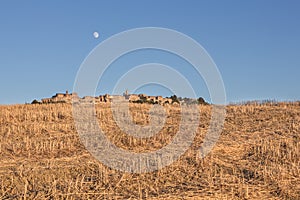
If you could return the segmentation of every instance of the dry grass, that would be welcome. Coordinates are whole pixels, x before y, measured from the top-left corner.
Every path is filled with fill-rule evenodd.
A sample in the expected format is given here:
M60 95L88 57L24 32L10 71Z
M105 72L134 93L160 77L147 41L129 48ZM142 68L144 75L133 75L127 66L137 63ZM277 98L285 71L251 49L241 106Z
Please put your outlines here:
M300 105L295 103L287 103L278 105L232 105L227 107L227 115L224 129L218 142L211 153L203 159L199 159L198 152L209 124L211 107L207 106L200 106L201 120L193 145L179 160L161 170L150 173L138 174L125 173L108 168L96 160L87 152L82 144L76 131L72 116L72 106L67 104L0 106L0 199L169 199L300 199L300 194ZM180 114L178 107L169 107L165 126L160 133L149 139L138 139L127 135L120 130L112 119L112 115L108 104L97 105L97 116L102 127L107 133L107 137L119 147L135 152L152 151L160 148L169 142L177 131ZM151 105L136 105L131 105L131 111L133 118L137 124L147 124L149 117L147 113Z

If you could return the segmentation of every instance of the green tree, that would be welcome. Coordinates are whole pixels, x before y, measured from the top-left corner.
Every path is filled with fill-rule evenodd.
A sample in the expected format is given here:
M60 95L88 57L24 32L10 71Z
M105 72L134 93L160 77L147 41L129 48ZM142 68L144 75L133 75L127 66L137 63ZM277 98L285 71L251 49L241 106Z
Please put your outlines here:
M172 99L172 103L176 103L174 102L179 103L178 97L176 95L172 95L170 98Z
M203 97L199 97L197 100L198 104L205 105L209 104L204 100L204 98Z

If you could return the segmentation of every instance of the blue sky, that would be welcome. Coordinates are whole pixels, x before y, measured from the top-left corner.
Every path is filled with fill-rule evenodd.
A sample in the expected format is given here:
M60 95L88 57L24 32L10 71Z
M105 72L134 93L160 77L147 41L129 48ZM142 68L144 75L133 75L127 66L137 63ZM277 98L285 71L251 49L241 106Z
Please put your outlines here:
M0 2L0 104L9 104L30 102L34 99L52 96L55 92L71 91L79 67L91 50L104 40L115 34L129 29L143 27L161 27L173 29L183 33L193 38L204 47L216 63L223 78L228 102L259 99L300 100L300 1L170 1L17 1L9 0ZM181 61L166 54L159 54L154 51L145 51L120 61L106 78L106 84L99 86L99 93L109 92L114 80L121 75L121 65L130 68L134 64L140 64L153 61L175 65L188 75L193 76L192 71ZM146 86L138 91L152 94L156 92L160 95L170 95L165 89ZM205 86L199 79L199 94L209 100ZM98 31L101 36L97 39L93 38L93 31Z

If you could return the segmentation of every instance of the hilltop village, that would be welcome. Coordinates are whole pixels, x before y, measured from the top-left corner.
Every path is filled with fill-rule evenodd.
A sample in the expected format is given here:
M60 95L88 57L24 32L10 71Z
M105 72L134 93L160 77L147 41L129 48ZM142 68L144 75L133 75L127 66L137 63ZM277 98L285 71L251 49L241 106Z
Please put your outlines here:
M162 105L169 104L174 104L185 103L187 104L192 103L207 104L201 96L199 99L179 98L178 99L176 95L174 95L170 97L154 96L150 96L145 94L129 94L127 90L122 94L124 95L111 95L107 94L94 97L90 96L86 96L82 98L79 97L77 93L70 93L67 91L64 93L57 93L53 96L50 98L44 98L40 100L41 101L37 100L32 101L32 104L43 104L62 103L66 103L79 102L77 103L86 102L103 103L127 101L133 103L141 103L158 104Z

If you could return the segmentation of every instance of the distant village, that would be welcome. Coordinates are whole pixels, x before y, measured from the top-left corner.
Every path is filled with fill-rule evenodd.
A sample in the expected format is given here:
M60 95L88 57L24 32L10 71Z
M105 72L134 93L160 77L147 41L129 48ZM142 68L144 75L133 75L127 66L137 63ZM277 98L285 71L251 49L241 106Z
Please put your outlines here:
M185 98L178 97L174 95L170 97L155 96L151 96L144 94L129 94L127 89L123 94L124 95L111 95L107 94L94 97L90 96L86 96L82 98L79 97L77 93L70 93L67 91L64 93L57 93L53 96L50 98L44 98L40 100L34 100L33 99L32 104L42 104L65 103L72 103L72 101L76 103L76 102L81 103L88 102L101 103L118 102L127 101L131 103L141 103L158 104L162 105L169 104L205 104L209 104L201 97L197 99Z

